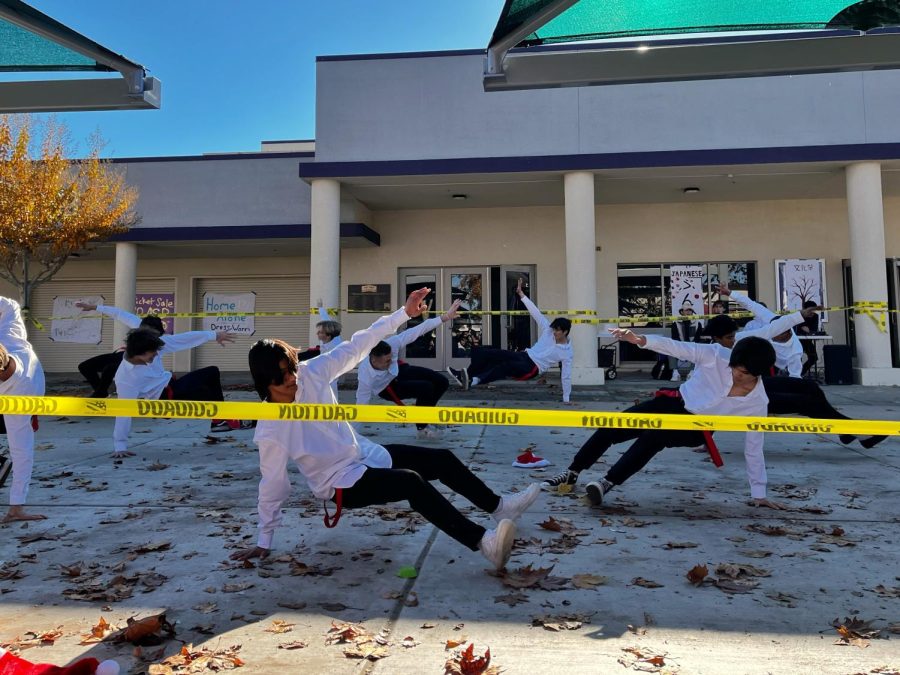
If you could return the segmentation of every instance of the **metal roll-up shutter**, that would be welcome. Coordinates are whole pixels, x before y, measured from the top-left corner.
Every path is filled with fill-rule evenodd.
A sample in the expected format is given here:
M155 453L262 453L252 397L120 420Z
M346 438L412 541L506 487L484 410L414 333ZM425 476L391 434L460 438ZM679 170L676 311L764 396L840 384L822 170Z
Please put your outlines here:
M274 276L269 277L217 278L211 277L195 279L194 311L201 312L203 307L203 295L208 292L215 292L232 294L256 292L255 307L256 312L277 311L309 311L309 276ZM214 365L227 372L248 372L247 355L249 348L255 341L265 338L280 338L295 346L307 346L310 315L305 313L301 316L279 317L255 317L255 331L252 336L238 335L234 343L223 347L215 343L207 343L195 349L193 363L195 369ZM203 330L202 319L194 319L194 330Z
M103 296L105 304L114 304L114 282L110 279L80 279L76 280L52 280L40 286L32 293L31 300L32 315L44 324L45 330L39 330L30 321L28 327L29 338L37 353L45 372L52 373L78 373L77 367L79 363L94 356L113 351L120 345L113 344L114 321L105 317L102 326L102 342L95 345L53 342L50 338L50 329L54 298L61 296L76 297L98 295ZM165 279L137 279L137 293L174 293L175 279ZM164 359L165 368L171 368L171 355Z

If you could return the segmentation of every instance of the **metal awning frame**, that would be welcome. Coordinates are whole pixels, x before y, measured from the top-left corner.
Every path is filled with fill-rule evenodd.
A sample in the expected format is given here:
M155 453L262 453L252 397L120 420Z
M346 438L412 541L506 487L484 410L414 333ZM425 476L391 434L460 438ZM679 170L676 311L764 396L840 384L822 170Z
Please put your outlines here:
M160 107L160 83L156 78L147 77L144 67L112 51L19 0L0 0L0 18L28 31L87 57L109 70L120 73L125 82L105 79L91 79L33 82L0 83L0 112L43 112L77 110L148 109ZM22 94L33 94L35 87L40 87L42 96L37 105L31 106L24 103L19 106L15 103ZM71 82L80 83L93 93L93 108L80 100Z

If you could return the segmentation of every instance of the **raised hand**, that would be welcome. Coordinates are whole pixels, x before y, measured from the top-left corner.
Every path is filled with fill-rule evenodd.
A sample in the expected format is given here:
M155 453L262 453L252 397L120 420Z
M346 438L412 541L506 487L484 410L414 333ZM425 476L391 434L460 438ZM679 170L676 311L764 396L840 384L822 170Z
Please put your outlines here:
M815 307L805 308L800 310L800 314L805 319L809 319L816 316L817 312L824 311L826 307L822 306L817 306Z
M426 287L414 291L409 295L404 307L407 314L411 318L420 316L428 307L424 300L427 295L431 292L431 289Z
M461 299L455 300L450 307L441 318L443 322L450 321L458 316L458 310L460 306L462 301Z
M216 342L223 346L227 343L234 343L235 341L234 335L230 333L222 331L216 332Z
M97 309L97 305L92 303L82 302L75 302L75 306L79 308L83 311L91 311Z
M524 278L519 276L518 280L516 290L517 295L521 298L525 296L524 289Z
M646 345L646 338L643 336L635 333L629 329L625 328L609 328L609 333L618 340L641 346Z
M731 292L726 282L720 282L717 288L717 291L720 296L729 297Z

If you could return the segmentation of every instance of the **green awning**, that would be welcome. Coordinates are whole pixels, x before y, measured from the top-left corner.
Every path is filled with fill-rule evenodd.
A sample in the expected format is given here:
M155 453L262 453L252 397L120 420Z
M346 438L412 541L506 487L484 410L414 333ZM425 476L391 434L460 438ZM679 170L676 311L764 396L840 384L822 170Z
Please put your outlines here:
M109 67L99 64L94 60L50 40L23 29L5 20L0 19L0 72L62 71L111 71Z
M732 31L820 30L828 28L849 28L863 31L882 26L900 24L900 0L865 0L858 2L843 0L578 0L573 5L528 34L517 43L519 47L587 40ZM507 0L499 18L490 45L495 44L557 3L557 0Z

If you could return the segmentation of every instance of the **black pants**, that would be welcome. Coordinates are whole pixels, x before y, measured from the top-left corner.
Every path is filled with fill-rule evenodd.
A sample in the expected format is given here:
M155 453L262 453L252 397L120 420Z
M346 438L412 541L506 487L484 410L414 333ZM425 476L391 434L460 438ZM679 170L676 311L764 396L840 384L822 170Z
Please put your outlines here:
M434 407L449 387L449 382L445 376L431 369L407 364L400 364L397 377L383 390L379 394L380 398L400 404L404 399L415 398L417 407ZM423 428L428 425L417 424L417 428Z
M662 430L634 428L598 429L579 450L569 468L575 471L582 471L592 466L606 451L611 445L633 439L636 440L615 464L607 472L606 479L616 485L620 485L644 467L658 452L667 447L694 447L704 444L704 437L700 431ZM690 414L684 407L684 401L679 398L662 396L639 403L623 412L669 414Z
M805 375L814 367L818 360L817 348L815 340L801 340L802 348L807 357L806 361L803 365L801 375Z
M187 373L186 375L171 380L172 398L176 400L225 401L221 383L219 369L215 366L211 366Z
M829 419L851 419L837 410L828 402L820 386L814 381L791 377L775 377L762 377L763 386L769 399L768 413L773 414L796 414L812 418Z
M503 379L524 379L538 375L539 369L526 352L515 352L493 348L480 347L472 350L471 362L467 370L471 377L479 377L479 383L484 384Z
M394 444L385 446L392 459L392 469L368 468L360 479L351 487L343 490L343 506L347 509L407 500L410 506L438 528L472 550L476 550L486 530L461 514L429 481L437 480L485 512L492 513L499 507L500 498L477 477L449 450Z
M105 397L109 395L109 389L124 355L123 350L111 353L102 354L83 361L77 367L93 389L93 394L97 397Z

